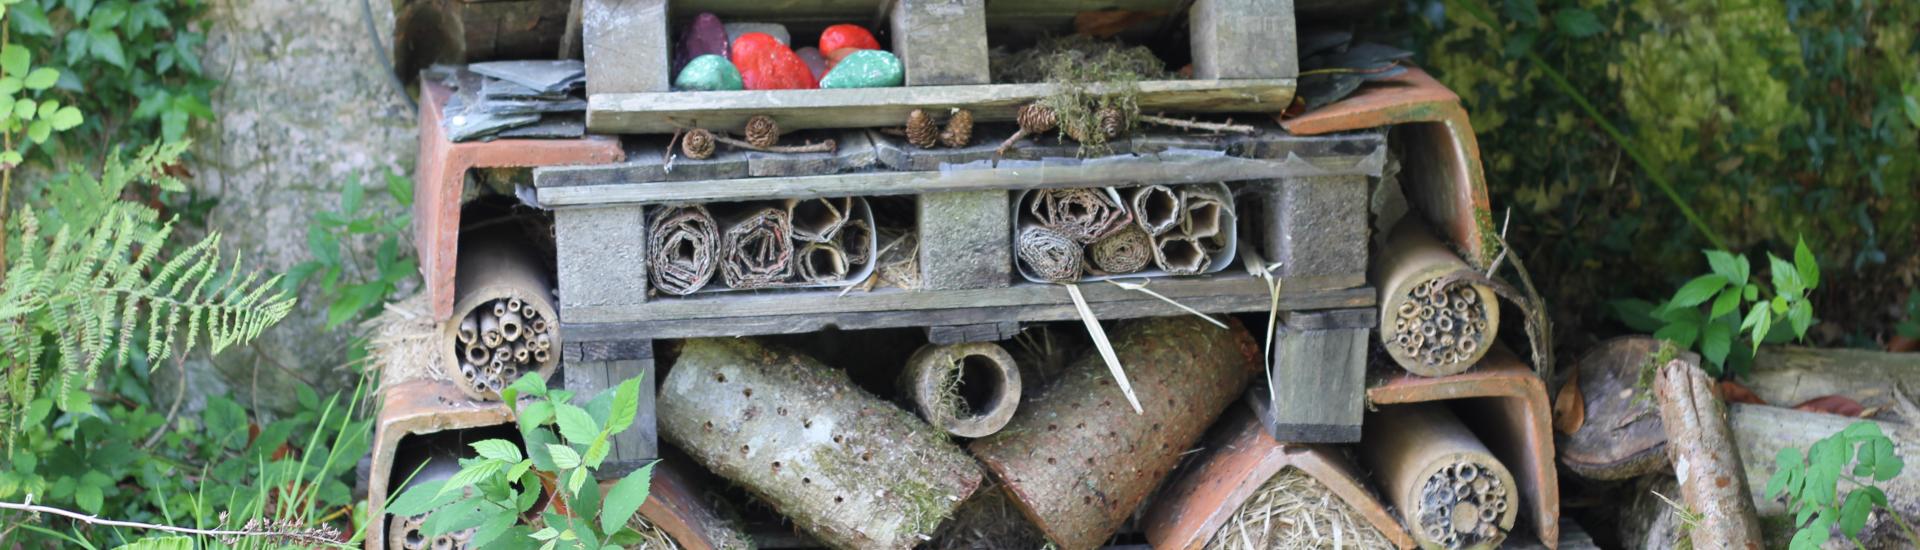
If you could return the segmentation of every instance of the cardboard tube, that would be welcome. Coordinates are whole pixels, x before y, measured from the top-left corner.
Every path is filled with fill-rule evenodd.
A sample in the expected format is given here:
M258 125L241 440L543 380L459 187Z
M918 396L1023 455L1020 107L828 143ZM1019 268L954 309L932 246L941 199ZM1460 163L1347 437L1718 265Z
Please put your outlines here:
M788 199L785 203L786 216L792 225L792 235L795 240L813 243L823 243L831 241L851 217L853 208L852 199L847 197L832 198Z
M1202 273L1211 262L1211 254L1201 243L1199 239L1180 234L1169 234L1156 238L1153 249L1153 259L1159 268L1173 275L1188 275Z
M1033 221L1080 244L1090 244L1131 223L1133 216L1106 189L1098 188L1043 189L1027 196L1027 211Z
M1124 274L1137 272L1153 261L1155 256L1151 239L1147 232L1136 226L1128 226L1098 241L1087 249L1088 260L1094 268L1109 274Z
M722 271L723 279L729 287L740 289L762 288L784 281L793 275L794 244L791 238L792 227L785 210L777 208L762 208L751 212L729 224L724 235Z
M1151 236L1158 236L1177 226L1186 209L1179 193L1164 185L1149 185L1130 190L1129 200L1137 226Z
M498 324L502 338L507 342L518 342L521 338L523 334L523 326L522 319L516 308L510 308L509 313L501 317Z
M800 251L797 267L802 280L811 283L825 283L838 282L846 279L849 271L849 263L844 253L836 243L830 242L810 242Z
M1066 236L1047 228L1039 226L1028 226L1022 230L1016 243L1019 258L1027 264L1033 273L1047 280L1056 282L1078 280L1082 270L1082 247Z
M648 232L649 245L647 259L650 278L654 287L671 295L685 295L697 291L711 280L719 266L721 240L715 220L704 206L694 205L682 207L660 207L650 213L653 220Z

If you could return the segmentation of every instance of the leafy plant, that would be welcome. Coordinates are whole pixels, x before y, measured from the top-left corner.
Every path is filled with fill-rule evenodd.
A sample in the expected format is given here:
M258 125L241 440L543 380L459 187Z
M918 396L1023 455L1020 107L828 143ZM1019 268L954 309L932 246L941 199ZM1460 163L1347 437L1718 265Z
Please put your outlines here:
M1791 447L1782 449L1776 458L1776 470L1770 478L1766 490L1768 498L1785 495L1797 529L1790 543L1792 550L1820 548L1831 536L1830 529L1837 525L1844 536L1859 546L1857 536L1866 524L1873 509L1888 506L1886 494L1876 483L1888 481L1899 475L1905 466L1903 460L1894 453L1893 443L1873 421L1857 421L1841 431L1814 443L1804 457L1800 449ZM1911 543L1920 547L1920 536L1898 513L1888 514L1900 526ZM1853 485L1843 501L1839 498L1838 485L1843 479Z
M583 407L572 404L573 391L549 390L538 373L528 373L502 391L502 399L513 413L524 445L501 439L489 439L470 444L479 457L461 460L461 469L450 478L421 483L406 489L387 511L402 516L429 514L423 528L432 536L473 528L472 546L491 548L554 548L615 549L639 542L643 535L629 524L648 495L652 464L630 473L603 493L593 476L611 450L610 437L631 427L636 415L641 381L638 377L601 392ZM544 483L552 485L547 508L535 512ZM535 398L523 406L517 399L523 395Z
M1803 338L1814 321L1812 307L1806 296L1820 283L1820 271L1816 259L1802 240L1795 247L1794 260L1790 263L1772 254L1768 255L1771 278L1770 291L1756 280L1747 257L1716 250L1703 251L1713 272L1694 278L1684 285L1664 304L1650 313L1665 325L1653 334L1684 349L1698 348L1709 363L1703 366L1714 376L1721 375L1737 338L1744 335L1753 347L1745 352L1748 359L1770 335L1784 335L1776 329L1781 325L1788 327L1796 338Z
M210 6L201 0L16 0L10 2L8 31L24 48L48 54L48 63L58 63L62 74L54 87L86 112L102 114L69 146L92 148L95 144L146 143L157 140L177 141L183 138L192 121L212 121L211 93L217 82L206 74L197 54L207 39L196 27Z
M417 261L402 256L403 238L411 224L411 215L366 207L365 188L356 174L346 183L338 209L315 212L307 227L307 240L312 259L294 266L282 282L284 291L295 293L300 285L310 280L317 281L321 300L327 304L326 327L330 330L347 321L362 318L397 292L400 284L417 274ZM385 189L405 213L412 205L412 184L406 178L390 173L385 176ZM364 240L380 240L370 266L364 266L361 258L342 252L343 244Z

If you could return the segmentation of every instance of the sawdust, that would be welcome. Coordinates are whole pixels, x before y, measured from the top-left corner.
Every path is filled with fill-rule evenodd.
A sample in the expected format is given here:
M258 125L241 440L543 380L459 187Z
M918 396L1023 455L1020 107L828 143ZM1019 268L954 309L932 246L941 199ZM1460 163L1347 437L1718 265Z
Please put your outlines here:
M1390 542L1356 511L1323 484L1296 468L1286 468L1262 485L1208 542L1205 548L1222 550L1235 549L1281 550L1335 548L1393 548Z

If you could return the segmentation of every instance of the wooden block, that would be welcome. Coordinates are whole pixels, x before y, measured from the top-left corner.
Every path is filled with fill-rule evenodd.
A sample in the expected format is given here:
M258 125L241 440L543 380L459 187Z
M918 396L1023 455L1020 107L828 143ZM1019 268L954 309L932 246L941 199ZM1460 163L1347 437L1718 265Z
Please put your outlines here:
M589 95L605 93L668 92L671 83L670 42L667 0L584 0L581 17L584 34L583 53L588 77L586 85Z
M1297 330L1322 330L1359 328L1370 329L1377 327L1377 310L1370 308L1303 311L1285 311L1280 313L1280 322L1290 328Z
M644 207L635 205L564 209L556 210L554 226L561 316L570 308L640 304L646 301L647 287L646 248Z
M1263 254L1269 259L1283 264L1279 273L1290 281L1297 277L1340 286L1328 288L1351 288L1366 284L1368 249L1368 181L1361 175L1299 177L1285 179L1258 195L1263 211L1259 220Z
M893 50L906 67L906 86L926 86L972 84L986 84L990 82L985 15L985 0L896 0L891 15Z
M1212 79L1292 78L1298 76L1297 41L1294 17L1294 0L1196 0L1190 10L1191 46L1195 79Z
M923 290L981 289L1007 287L1012 281L1012 243L1008 192L989 190L985 191L930 193L918 197L919 265Z
M612 437L612 449L602 467L594 473L600 479L618 479L659 457L655 404L656 386L652 341L646 339L613 342L565 343L563 371L563 388L575 392L574 401L583 406L603 390L614 387L634 377L641 377L641 389L634 423L629 429Z
M1347 443L1360 441L1366 401L1366 347L1371 328L1344 328L1313 330L1297 328L1291 325L1326 325L1338 323L1336 319L1308 320L1315 316L1340 314L1316 313L1292 313L1289 324L1276 327L1271 384L1275 403L1267 429L1278 441L1296 443Z
M1016 321L1000 321L1000 322L960 325L928 326L926 330L929 342L934 344L949 345L976 342L997 342L1011 338L1020 332L1020 324Z

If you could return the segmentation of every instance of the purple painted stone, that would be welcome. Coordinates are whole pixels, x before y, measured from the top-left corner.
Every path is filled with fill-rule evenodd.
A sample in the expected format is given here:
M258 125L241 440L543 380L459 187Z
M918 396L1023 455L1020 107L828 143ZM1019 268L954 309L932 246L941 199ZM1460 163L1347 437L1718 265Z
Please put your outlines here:
M810 46L799 49L795 52L806 65L812 74L815 81L818 82L826 73L829 67L826 59L821 53L819 49Z
M673 74L678 74L689 61L702 55L714 54L725 57L728 53L728 35L721 20L715 14L704 12L697 15L683 31L674 53L673 64Z

